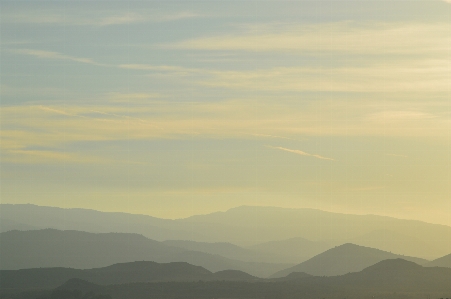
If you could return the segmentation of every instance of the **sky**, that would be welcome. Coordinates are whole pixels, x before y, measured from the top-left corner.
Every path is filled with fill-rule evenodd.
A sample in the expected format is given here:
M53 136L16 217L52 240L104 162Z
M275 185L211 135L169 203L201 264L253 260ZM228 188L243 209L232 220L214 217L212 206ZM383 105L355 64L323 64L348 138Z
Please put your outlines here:
M0 203L31 203L40 205L137 213L172 219L224 210L241 205L274 206L293 208L313 208L340 213L375 214L451 225L451 1L431 0L391 1L345 0L285 1L40 1L0 0Z

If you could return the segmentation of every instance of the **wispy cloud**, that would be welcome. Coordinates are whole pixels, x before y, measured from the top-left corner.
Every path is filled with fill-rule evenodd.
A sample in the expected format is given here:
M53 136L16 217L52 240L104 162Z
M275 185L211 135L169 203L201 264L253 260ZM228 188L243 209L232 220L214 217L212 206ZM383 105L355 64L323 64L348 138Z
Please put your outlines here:
M66 60L89 64L100 66L107 66L109 65L99 63L92 60L92 59L73 56L62 54L58 52L49 51L32 49L11 49L10 51L14 53L19 54L27 55L45 59Z
M432 53L440 52L446 54L449 50L450 34L451 30L448 23L440 24L408 24L396 23L392 24L380 23L339 22L333 23L300 26L295 24L279 25L269 28L267 24L259 28L254 26L244 33L240 33L192 39L172 44L164 45L165 47L185 49L210 50L275 51L308 51L316 53L321 53L335 51L350 53L371 54L410 53L423 54L427 52Z
M448 23L438 24L426 24L418 23L408 24L396 23L392 24L382 23L367 23L342 22L334 23L300 26L296 24L287 24L283 26L278 25L271 28L265 24L262 29L251 28L245 33L241 30L235 34L229 34L198 38L161 46L170 48L207 50L239 50L256 52L263 51L306 51L317 53L327 53L332 51L347 52L362 54L382 54L419 53L423 54L429 52L435 53L440 52L445 54L449 51L450 35L451 30Z
M101 26L124 25L137 23L154 22L166 22L192 18L199 17L202 15L188 11L183 11L170 13L160 12L136 12L132 11L124 13L118 13L105 16L95 16L88 14L85 12L76 12L68 16L64 11L48 13L37 11L32 12L26 12L16 13L12 12L8 14L4 14L1 23L20 23L40 25L56 25L85 26Z
M367 119L372 121L383 122L406 121L413 121L429 119L435 118L436 116L430 113L419 111L403 110L399 111L389 110L373 113L367 116Z
M295 139L287 137L281 136L272 135L266 134L251 134L252 136L261 137L275 138L280 139L295 140Z
M374 64L362 66L350 66L322 68L314 67L281 67L264 69L232 71L197 68L190 68L174 65L124 64L109 64L97 62L92 59L68 55L57 52L32 49L10 49L13 53L32 56L44 59L66 60L98 66L150 72L150 74L166 75L174 79L177 77L186 78L192 82L199 85L232 89L270 91L332 91L355 92L376 92L423 91L432 92L449 91L449 60L443 59L434 59L418 61L404 61L388 65Z
M309 67L284 67L265 69L233 71L208 71L209 77L196 81L201 84L232 89L278 91L332 91L355 92L422 91L434 92L441 91L449 91L449 60L427 60L425 61L407 61L385 65L375 63L370 65L321 68Z
M270 148L276 149L280 150L285 151L299 155L313 157L318 159L335 161L335 159L326 157L316 154L311 154L300 150L290 149L282 147L267 146Z
M10 150L2 153L2 162L11 163L31 164L46 163L74 163L78 164L83 163L91 164L96 163L109 163L113 162L104 157L98 156L88 156L83 154L67 152L46 150ZM114 162L117 163L116 159Z
M213 103L209 102L169 102L154 100L148 100L145 105L124 105L120 102L116 105L106 101L103 105L86 104L72 105L30 105L2 107L0 114L2 128L0 136L1 151L16 156L28 154L32 156L45 158L46 153L38 153L20 152L35 148L61 148L70 143L97 141L128 140L183 139L196 137L225 139L232 138L256 138L254 136L265 138L297 139L313 136L404 136L449 138L449 117L446 113L433 118L408 120L400 120L390 123L390 130L380 123L361 117L376 109L384 109L369 103L365 106L359 101L346 100L340 103L335 102L332 106L323 104L313 105L294 106L287 103L260 100L257 102L244 99L239 99ZM289 148L272 146L271 148L324 160L334 160L333 158ZM431 107L427 109L447 110L449 103L445 102L442 106ZM265 134L255 133L257 128Z
M138 93L119 93L115 92L117 93L109 93L107 96L107 100L108 100L115 103L146 103L148 100L160 98L164 98L166 96L165 95L158 93L142 93L144 92Z
M110 16L91 23L91 25L105 26L114 25L120 25L125 24L138 23L146 21L145 17L139 14L135 13L126 13L126 14Z

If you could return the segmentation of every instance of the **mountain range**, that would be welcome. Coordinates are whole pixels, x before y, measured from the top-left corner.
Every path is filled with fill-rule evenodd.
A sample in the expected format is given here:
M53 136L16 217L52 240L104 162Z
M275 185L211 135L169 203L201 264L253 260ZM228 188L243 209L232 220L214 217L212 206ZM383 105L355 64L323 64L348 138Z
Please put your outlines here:
M65 267L85 269L108 266L117 263L140 261L152 261L165 263L170 262L187 262L194 265L201 266L213 272L224 270L240 270L259 277L266 277L279 270L286 268L291 264L245 262L231 259L218 255L171 246L161 242L149 239L141 235L126 233L92 233L77 231L63 231L52 229L45 229L41 230L19 231L11 231L0 233L0 270L11 270L44 267Z
M434 260L427 263L426 266L431 267L447 267L451 268L451 254L449 254L447 255Z
M235 270L226 270L213 273L202 267L183 262L163 263L140 261L141 262L122 263L116 264L106 267L80 270L82 269L62 268L63 267L52 268L41 268L14 270L0 270L0 289L14 290L19 289L23 290L30 289L44 289L55 288L70 279L79 279L101 285L122 284L126 283L147 282L180 281L196 281L200 280L205 281L215 280L238 281L250 281L259 279L243 272Z
M57 288L44 290L0 288L0 298L22 299L87 298L137 299L146 298L266 298L274 299L290 298L371 298L429 298L448 298L451 294L451 268L432 267L428 268L402 259L388 259L366 268L361 271L338 276L327 277L313 276L303 274L281 280L269 279L239 279L235 280L213 279L202 279L198 281L188 280L183 281L174 279L169 282L140 282L107 284L114 280L104 281L100 284L78 278L69 279ZM93 269L92 272L103 271L103 276L119 277L119 282L126 280L127 275L122 274L130 268L145 268L151 266L141 263L133 263L124 265L116 265L103 269ZM185 268L184 274L192 273L193 277L202 276L210 277L215 274L210 274L204 269L183 264L165 264L162 268L172 267L170 272L174 274L181 268ZM0 271L2 277L0 281L2 285L8 282L4 275L4 271ZM34 277L43 276L40 272L49 269L37 269ZM153 269L158 269L159 265L152 265ZM118 272L111 271L114 268L119 268Z
M289 268L285 269L274 274L271 277L275 278L280 277L284 277L294 272L302 272L317 276L334 276L341 275L352 272L358 272L368 267L384 260L401 258L405 260L411 261L421 265L427 264L429 261L419 258L398 255L373 248L365 247L349 243L347 243L328 250L304 262Z
M350 242L400 254L416 256L427 259L434 259L448 254L451 247L451 226L432 224L414 220L407 220L375 215L353 215L327 212L313 209L290 209L270 207L260 207L244 206L231 209L225 212L217 212L205 215L200 215L178 220L162 219L149 216L123 213L111 213L82 209L67 209L39 206L28 204L22 205L0 204L0 222L2 231L14 229L35 229L52 228L62 230L76 230L97 233L116 232L141 234L148 238L159 241L172 240L187 240L188 235L190 241L214 243L219 242L230 243L253 250L253 245L281 240L300 238L332 246ZM312 250L309 255L304 253L310 250L307 246L305 252L295 254L293 262L300 262L321 252ZM284 261L282 257L278 262Z

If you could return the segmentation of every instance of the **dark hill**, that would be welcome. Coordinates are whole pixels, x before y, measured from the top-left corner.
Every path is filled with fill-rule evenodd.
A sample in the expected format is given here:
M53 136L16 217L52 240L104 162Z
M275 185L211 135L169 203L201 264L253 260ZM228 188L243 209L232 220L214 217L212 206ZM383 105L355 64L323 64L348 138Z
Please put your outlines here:
M340 276L328 277L320 277L306 276L301 279L288 280L248 281L217 281L187 282L138 283L106 286L100 291L115 299L180 298L231 298L280 299L347 298L381 298L396 299L449 298L451 294L451 268L430 268L419 266L412 262L399 259L382 261L361 271Z
M451 293L451 269L447 268L430 268L421 266L412 262L401 259L391 259L382 261L359 272L336 277L331 277L334 284L339 285L345 284L349 285L353 284L359 288L377 289L394 292L401 289L405 291L418 292L426 292L429 290L449 290Z
M424 263L425 260L417 258L401 256L380 250L356 245L348 243L328 250L298 265L278 272L270 277L283 277L293 272L304 272L312 275L321 276L327 276L342 275L351 272L358 272L385 259L404 258L415 262Z
M100 285L119 284L137 282L166 281L171 281L224 280L221 274L215 275L211 272L201 267L182 262L167 263L163 264L143 261L145 262L137 262L117 264L108 267L80 270L81 269L61 268L42 268L15 270L0 270L0 289L29 289L44 288L42 289L54 288L71 279L77 279ZM244 277L248 280L251 276L242 272L237 275L235 271L226 273L222 275L230 278L235 274L235 280L239 280Z
M313 276L304 272L293 272L284 277L278 278L275 279L277 280L296 280L303 279L309 277L313 277Z
M216 280L237 281L246 281L259 280L259 278L253 276L241 271L235 270L222 270L224 271L219 271L215 273L212 275L212 279Z
M183 262L175 262L162 264L153 262L144 261L138 262L117 264L102 268L88 270L84 270L93 275L90 279L90 281L104 285L111 284L115 284L135 282L162 281L175 281L198 280L204 280L212 277L212 273L204 268Z
M153 261L161 263L176 262L184 262L203 267L213 272L230 269L240 270L256 276L266 277L275 272L285 268L291 264L282 264L247 262L230 259L217 255L170 246L158 241L148 239L139 234L119 233L92 233L77 231L63 231L52 229L21 231L12 231L0 233L0 269L8 270L25 269L43 267L47 268L54 267L61 267L82 269L97 268L119 263L127 263L137 261Z
M422 271L423 267L414 262L408 261L404 259L399 258L397 259L389 259L381 261L373 265L368 267L360 272L364 274L371 273L392 273L390 274L397 273L403 273L411 271Z
M20 231L5 232L0 234L0 269L18 269L44 267L96 268L123 262L130 262L138 260L147 260L162 261L166 256L180 253L184 250L164 245L160 242L148 239L141 235L121 233L100 233L96 234L78 231L63 231L52 229Z
M81 279L73 278L72 278L60 286L55 289L68 290L78 290L82 292L82 293L93 292L100 292L105 288L101 286Z

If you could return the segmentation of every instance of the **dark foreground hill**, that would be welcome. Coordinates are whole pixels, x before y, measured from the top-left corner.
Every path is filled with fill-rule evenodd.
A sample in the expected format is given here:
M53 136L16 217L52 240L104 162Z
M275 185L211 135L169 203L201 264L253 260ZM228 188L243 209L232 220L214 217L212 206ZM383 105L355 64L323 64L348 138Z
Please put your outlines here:
M244 271L255 276L266 277L279 270L286 268L289 264L281 264L246 262L225 258L221 256L170 246L157 241L146 238L142 235L125 233L90 233L78 231L63 231L52 229L21 231L12 231L0 233L0 269L11 270L44 267L62 267L84 269L103 267L117 263L121 263L137 261L153 261L162 263L175 262L184 262L203 267L213 272L232 269Z
M293 272L304 272L312 275L321 276L330 276L341 275L352 272L357 272L386 259L391 259L402 258L406 260L412 261L418 264L424 264L429 261L413 257L405 257L380 250L372 248L360 246L348 243L332 248L304 262L292 267L285 269L274 274L271 277L275 278L280 277L284 277Z
M182 262L166 263L162 264L153 262L134 262L111 265L107 267L91 269L51 268L42 268L15 270L0 270L0 289L7 289L11 290L24 289L49 289L54 288L73 278L80 279L92 283L102 285L118 284L142 282L163 281L208 281L213 280L240 281L257 280L257 278L241 271L233 270L226 270L213 273L201 267Z
M23 299L37 299L39 295L41 299L56 299L56 295L61 295L58 299L62 298L62 294L72 294L71 299L82 299L88 292L92 298L132 299L167 298L205 299L210 298L236 298L295 299L302 298L306 299L315 298L382 298L395 299L446 298L451 298L451 269L434 267L430 268L420 266L412 262L397 259L395 260L386 260L367 268L360 272L332 277L314 277L306 275L300 275L298 279L293 279L281 281L273 280L245 281L207 281L185 282L138 283L104 286L98 286L77 280L70 280L52 292L45 293L39 292L32 292L0 297L2 298Z

